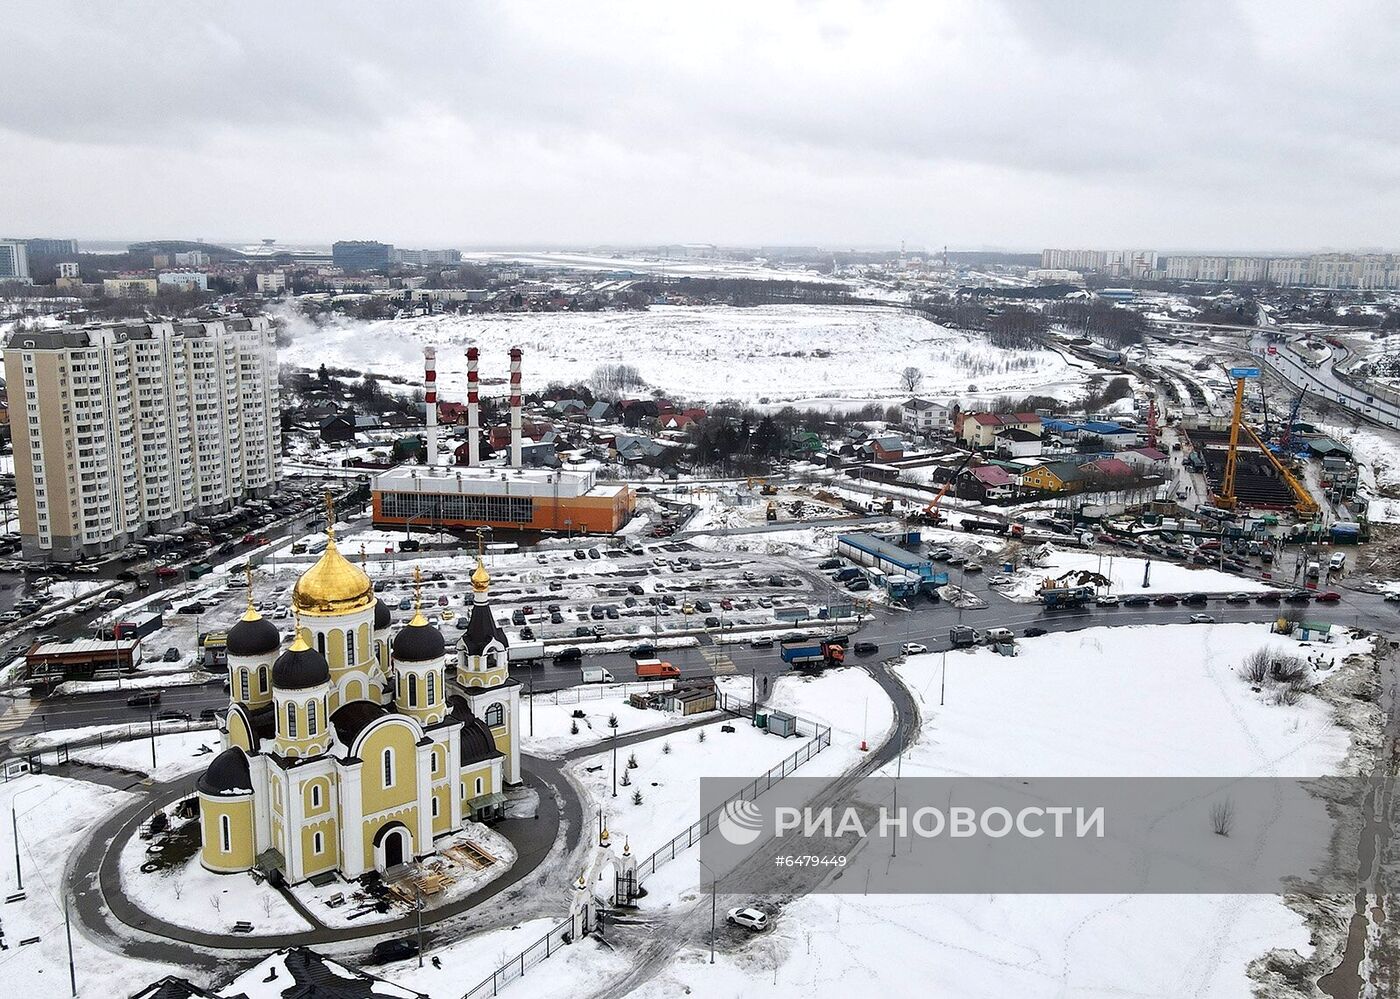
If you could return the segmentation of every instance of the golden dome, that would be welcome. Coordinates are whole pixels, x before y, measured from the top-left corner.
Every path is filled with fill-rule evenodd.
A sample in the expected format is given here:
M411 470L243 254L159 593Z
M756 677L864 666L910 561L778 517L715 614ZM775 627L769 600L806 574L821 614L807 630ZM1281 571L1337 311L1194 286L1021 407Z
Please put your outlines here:
M488 589L490 578L483 563L479 558L477 567L471 577L471 581L474 592L483 593Z
M293 590L293 605L300 612L315 616L334 616L368 608L374 601L372 584L367 574L339 553L333 538L328 538L326 550L318 561L300 577Z

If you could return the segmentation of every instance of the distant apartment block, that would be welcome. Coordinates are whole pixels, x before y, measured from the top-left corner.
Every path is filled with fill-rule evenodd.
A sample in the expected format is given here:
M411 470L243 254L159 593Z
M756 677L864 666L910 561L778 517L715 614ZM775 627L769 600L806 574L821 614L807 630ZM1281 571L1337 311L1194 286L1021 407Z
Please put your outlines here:
M1158 268L1158 253L1152 250L1100 250L1044 249L1041 255L1041 269L1104 273L1112 276L1145 278Z
M259 272L256 276L256 285L258 292L266 294L284 292L287 284L285 271L277 270L269 272Z
M78 251L77 241L73 239L34 238L25 241L30 258L43 257L72 257L77 255Z
M29 283L28 256L26 242L18 240L2 240L0 244L0 283L7 282Z
M393 259L394 247L380 242L355 240L353 241L336 241L332 247L332 258L335 265L347 273L353 273L387 269Z
M1365 290L1400 290L1400 256L1392 254L1359 254L1327 253L1299 257L1197 255L1175 255L1166 259L1165 274L1170 280L1212 282L1271 283L1276 285Z
M277 484L280 426L275 338L265 317L237 317L220 321L100 325L14 332L5 349L4 360L9 399L21 531L25 556L66 560L120 549L150 531L167 531L193 517L225 511L248 497L268 494Z
M210 257L205 251L195 251L175 252L173 261L176 267L187 268L207 267L210 262Z
M431 250L394 249L392 255L393 262L406 265L425 266L455 265L461 263L461 252L455 249Z
M158 292L157 279L140 275L122 275L115 278L105 278L102 283L103 296L110 298L133 298L154 297Z
M204 291L208 290L207 276L204 272L179 270L181 271L164 271L159 274L157 280L158 288L171 288L182 291L195 290Z

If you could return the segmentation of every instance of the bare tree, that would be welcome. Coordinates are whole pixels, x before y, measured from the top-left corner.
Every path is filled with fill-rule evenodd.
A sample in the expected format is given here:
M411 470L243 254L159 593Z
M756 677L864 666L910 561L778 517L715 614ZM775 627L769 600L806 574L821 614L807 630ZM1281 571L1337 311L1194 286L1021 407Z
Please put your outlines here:
M911 393L916 392L922 385L924 378L923 372L915 366L907 366L900 372L900 384L904 391Z
M1227 798L1223 801L1213 803L1210 812L1212 830L1217 835L1228 837L1233 825L1233 808L1231 800Z

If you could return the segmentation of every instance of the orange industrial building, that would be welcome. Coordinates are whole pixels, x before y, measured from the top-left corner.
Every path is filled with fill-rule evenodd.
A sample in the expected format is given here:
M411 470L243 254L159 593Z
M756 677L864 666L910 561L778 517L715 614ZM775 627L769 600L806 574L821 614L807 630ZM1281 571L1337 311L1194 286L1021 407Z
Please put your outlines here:
M429 530L440 527L449 529L488 526L498 529L543 532L605 534L616 532L631 519L635 506L635 493L624 483L597 483L593 472L484 466L470 467L405 466L379 474L372 484L373 522L376 526L399 526Z

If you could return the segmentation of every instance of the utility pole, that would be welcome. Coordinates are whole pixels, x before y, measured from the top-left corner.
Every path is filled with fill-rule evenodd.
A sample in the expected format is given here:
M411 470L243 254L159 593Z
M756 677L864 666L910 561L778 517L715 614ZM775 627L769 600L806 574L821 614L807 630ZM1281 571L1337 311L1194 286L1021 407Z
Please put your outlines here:
M69 906L69 900L66 892L64 898L64 916L70 979L71 996L77 997L76 980L76 971L73 952Z
M943 706L945 702L946 684L946 665L947 649L942 652L942 664L940 684L940 706Z
M152 770L154 771L157 766L156 755L156 747L154 726L155 714L153 705L148 705L148 715L150 739Z
M612 797L617 797L617 730L613 727L612 734Z

